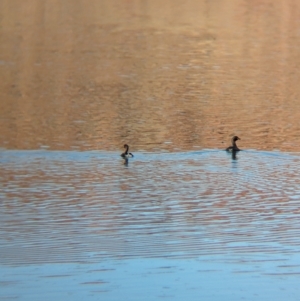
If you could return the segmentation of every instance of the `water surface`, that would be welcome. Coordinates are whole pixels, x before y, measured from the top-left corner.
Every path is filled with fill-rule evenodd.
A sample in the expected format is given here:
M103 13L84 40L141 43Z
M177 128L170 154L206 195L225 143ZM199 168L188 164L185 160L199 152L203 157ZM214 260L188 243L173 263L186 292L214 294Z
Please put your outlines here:
M242 137L244 148L269 150L300 151L299 69L300 35L300 5L297 0L277 1L263 0L249 3L243 0L205 1L186 0L164 1L105 1L90 0L88 6L84 0L69 0L61 2L30 0L0 0L0 89L1 93L0 112L1 146L10 149L38 149L45 146L53 150L105 150L116 151L125 143L131 144L134 150L154 151L161 150L184 150L224 148L234 133Z
M0 0L0 300L121 300L176 300L299 300L300 194L299 182L300 118L299 54L300 50L300 4L297 0L253 1L236 0L212 1L178 0L153 1L79 0ZM223 151L234 135L240 136L239 147L245 150L234 157ZM136 156L125 165L120 156L125 142Z
M1 244L0 255L3 274L3 297L38 300L42 291L51 292L47 285L59 287L47 297L62 298L69 293L77 298L116 300L125 293L131 299L159 300L168 297L179 301L184 294L189 300L198 300L199 296L215 300L226 299L237 300L243 297L251 301L254 294L257 300L267 300L271 285L273 300L281 300L283 296L291 296L289 300L295 300L300 296L295 284L300 275L299 240L300 235L299 202L300 194L298 174L300 159L299 154L274 152L242 151L234 158L223 150L205 150L193 152L173 153L139 153L126 165L117 152L1 151L1 215L2 226L0 232ZM39 289L32 288L35 280L42 284ZM221 292L215 293L216 285Z

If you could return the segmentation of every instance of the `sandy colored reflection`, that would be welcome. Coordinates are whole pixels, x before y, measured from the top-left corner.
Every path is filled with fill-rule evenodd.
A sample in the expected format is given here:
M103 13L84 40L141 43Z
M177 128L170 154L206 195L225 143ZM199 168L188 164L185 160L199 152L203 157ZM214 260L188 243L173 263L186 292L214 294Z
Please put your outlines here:
M229 143L231 135L236 134L242 137L241 148L295 151L300 150L299 69L299 48L300 4L297 0L279 1L255 1L249 2L241 0L216 2L208 1L103 1L90 0L87 5L84 0L48 1L37 1L0 0L0 146L10 149L34 149L47 146L51 149L114 150L119 149L125 141L133 146L132 150L187 150L206 148L224 148Z

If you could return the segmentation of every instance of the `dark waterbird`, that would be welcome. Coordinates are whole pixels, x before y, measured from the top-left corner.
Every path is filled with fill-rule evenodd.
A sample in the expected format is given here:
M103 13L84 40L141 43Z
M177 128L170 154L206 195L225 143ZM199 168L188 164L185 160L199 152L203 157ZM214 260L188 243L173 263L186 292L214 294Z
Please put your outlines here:
M232 146L228 146L230 147L226 148L226 151L230 151L234 152L239 151L241 150L237 147L236 142L238 140L242 140L237 136L233 136L232 141Z
M124 143L125 152L121 154L121 157L125 159L132 158L133 156L133 154L129 152L129 145L125 144Z

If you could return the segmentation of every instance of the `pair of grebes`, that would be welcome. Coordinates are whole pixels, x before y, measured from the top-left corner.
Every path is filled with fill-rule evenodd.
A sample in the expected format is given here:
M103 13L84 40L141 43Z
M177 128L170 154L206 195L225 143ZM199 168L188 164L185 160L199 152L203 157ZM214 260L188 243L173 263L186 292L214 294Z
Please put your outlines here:
M236 152L241 150L237 147L236 142L237 140L241 140L238 136L234 136L232 139L232 145L227 148L226 147L226 151ZM121 154L121 158L122 156L125 160L126 159L134 157L132 153L129 152L129 145L125 144L124 143L125 152Z

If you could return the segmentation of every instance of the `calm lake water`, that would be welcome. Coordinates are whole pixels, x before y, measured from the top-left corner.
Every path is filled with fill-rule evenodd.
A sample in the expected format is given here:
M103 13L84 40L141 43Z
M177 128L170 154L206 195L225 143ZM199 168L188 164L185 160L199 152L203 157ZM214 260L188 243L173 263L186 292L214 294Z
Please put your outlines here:
M197 1L193 0L153 1L82 1L0 0L0 285L0 300L147 300L211 300L215 301L256 300L299 300L300 258L300 84L300 5L297 0L279 1ZM237 145L244 150L234 156L224 151L234 134L242 137ZM126 163L120 156L124 143L128 143L135 156Z

